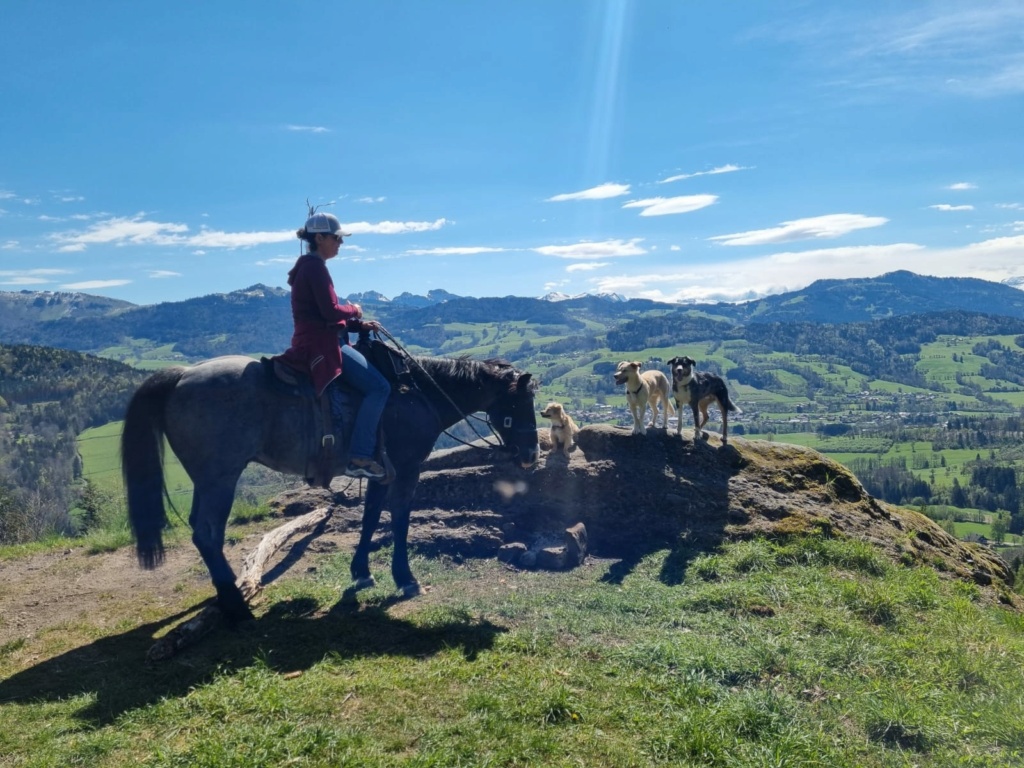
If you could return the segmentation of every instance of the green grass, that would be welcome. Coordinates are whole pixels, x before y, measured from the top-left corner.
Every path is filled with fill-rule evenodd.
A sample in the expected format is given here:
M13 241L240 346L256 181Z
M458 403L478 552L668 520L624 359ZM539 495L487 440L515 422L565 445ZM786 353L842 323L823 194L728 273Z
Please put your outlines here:
M91 481L99 489L115 499L123 499L123 493L119 453L122 422L113 422L100 427L87 430L80 434L77 442L83 462L83 478ZM186 515L191 506L192 484L180 463L169 448L165 446L165 481L168 493L175 507Z
M778 544L755 539L711 552L653 552L628 569L602 561L568 573L512 572L491 561L414 560L414 569L433 591L412 602L393 603L388 589L378 586L355 602L338 602L339 588L347 582L347 556L326 557L312 575L273 583L253 625L236 632L218 631L178 659L148 668L141 659L154 630L129 619L121 630L72 641L49 637L48 652L38 656L42 637L0 647L0 751L13 765L274 766L1006 766L1021 763L1024 750L1024 621L1020 614L986 604L973 584L943 580L933 570L895 567L868 544L810 537ZM387 550L374 555L374 567L384 575Z

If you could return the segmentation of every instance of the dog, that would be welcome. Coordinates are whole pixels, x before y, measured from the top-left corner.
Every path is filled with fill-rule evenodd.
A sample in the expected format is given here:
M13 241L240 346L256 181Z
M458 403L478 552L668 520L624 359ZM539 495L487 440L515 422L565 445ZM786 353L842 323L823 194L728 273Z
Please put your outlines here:
M567 458L575 444L579 428L572 418L560 403L550 401L540 415L551 420L549 431L553 452L561 451Z
M731 401L725 382L721 377L712 373L695 371L696 361L687 356L677 356L669 360L668 364L672 373L672 391L679 415L676 434L681 434L683 405L688 405L692 410L694 422L694 440L706 436L702 428L708 422L708 406L716 403L722 414L722 443L726 446L728 438L728 412L742 413L742 410Z
M674 409L669 396L670 384L665 374L657 370L641 371L642 365L641 361L623 361L618 364L614 377L616 383L626 387L627 402L634 422L632 434L647 434L644 422L647 406L651 406L652 416L649 427L655 428L657 424L659 402L661 404L663 417L663 426L667 428L669 415Z

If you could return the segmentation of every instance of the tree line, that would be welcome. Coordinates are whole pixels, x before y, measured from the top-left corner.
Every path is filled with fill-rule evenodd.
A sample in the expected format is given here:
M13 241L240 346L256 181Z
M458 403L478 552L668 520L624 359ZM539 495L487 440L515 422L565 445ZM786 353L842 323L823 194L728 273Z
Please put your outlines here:
M81 431L121 419L129 398L147 374L120 363L65 350L27 345L0 345L0 544L19 543L32 540L51 532L70 533L73 527L69 512L79 493L82 468L76 441Z

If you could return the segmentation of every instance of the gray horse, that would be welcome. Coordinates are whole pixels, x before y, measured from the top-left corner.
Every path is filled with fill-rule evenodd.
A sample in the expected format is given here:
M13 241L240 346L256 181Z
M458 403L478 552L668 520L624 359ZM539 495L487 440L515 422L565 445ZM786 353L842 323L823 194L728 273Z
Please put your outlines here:
M252 461L285 473L304 475L316 442L309 403L300 396L280 391L268 380L263 363L244 356L226 356L188 367L165 368L149 377L133 395L125 416L121 452L130 524L135 535L140 566L153 569L163 561L162 531L167 524L162 459L164 436L194 484L193 501L189 520L193 541L208 568L223 613L232 622L253 618L223 552L226 525L241 472ZM357 590L374 584L369 567L370 547L385 501L389 502L394 540L392 576L405 597L421 592L408 564L407 539L412 501L422 464L442 432L475 412L483 411L507 450L524 469L536 462L538 449L533 380L504 361L461 358L412 357L410 368L415 386L398 388L392 393L382 418L386 449L396 474L388 486L371 480L367 487L361 535L350 569ZM345 451L339 451L334 474L341 474Z

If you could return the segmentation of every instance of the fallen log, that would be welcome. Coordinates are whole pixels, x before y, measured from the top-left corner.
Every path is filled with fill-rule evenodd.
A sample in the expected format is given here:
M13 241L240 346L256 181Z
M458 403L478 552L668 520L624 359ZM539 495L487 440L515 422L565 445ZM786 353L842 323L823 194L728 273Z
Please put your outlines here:
M265 535L257 547L244 558L241 574L235 582L247 604L262 590L262 582L265 566L275 553L297 534L314 531L331 517L333 511L332 507L320 507L272 530ZM150 662L163 661L192 645L209 632L222 620L222 613L215 603L205 607L195 616L185 621L157 640L147 653L146 660Z

